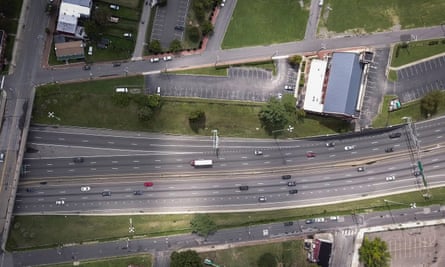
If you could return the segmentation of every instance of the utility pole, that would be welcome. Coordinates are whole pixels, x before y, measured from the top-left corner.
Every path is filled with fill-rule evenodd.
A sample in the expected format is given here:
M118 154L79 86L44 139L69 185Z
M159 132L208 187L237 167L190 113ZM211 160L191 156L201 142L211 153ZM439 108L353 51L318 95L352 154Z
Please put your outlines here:
M287 126L289 127L283 129L277 130L272 131L272 133L274 136L275 142L277 145L280 153L283 160L283 164L286 164L286 162L281 150L281 148L278 141L277 142L277 137L276 133L285 131L292 132L294 128L292 125Z
M213 135L212 137L213 143L213 148L218 159L219 155L219 142L218 129L217 131L216 129L211 131Z

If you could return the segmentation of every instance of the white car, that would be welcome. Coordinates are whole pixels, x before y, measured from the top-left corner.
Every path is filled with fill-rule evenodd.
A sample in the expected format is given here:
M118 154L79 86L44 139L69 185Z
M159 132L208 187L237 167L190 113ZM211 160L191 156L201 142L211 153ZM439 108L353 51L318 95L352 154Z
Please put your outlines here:
M150 58L150 62L153 63L158 62L161 60L158 58Z
M164 56L163 59L165 61L171 61L172 60L172 56Z
M277 99L282 99L282 95L283 97L282 93L278 93L277 97L279 98Z
M90 191L91 187L90 189L90 186L82 186L81 189L82 192L86 192Z
M355 145L351 145L349 146L345 146L344 149L346 151L354 150L355 149Z
M56 205L64 205L65 204L64 200L56 200Z
M111 8L109 9L118 10L120 9L120 6L119 5L115 5L111 4L109 7Z
M315 218L314 221L320 223L325 222L325 218Z
M260 196L258 199L259 202L266 202L266 200L267 200L265 196Z
M263 155L263 152L260 150L254 150L254 155Z
M387 176L386 179L386 181L394 181L396 179L395 175L390 175L392 176Z
M131 38L132 37L132 33L124 33L123 36L127 38Z
M222 6L220 7L224 7L225 5L226 0L222 0L220 5Z

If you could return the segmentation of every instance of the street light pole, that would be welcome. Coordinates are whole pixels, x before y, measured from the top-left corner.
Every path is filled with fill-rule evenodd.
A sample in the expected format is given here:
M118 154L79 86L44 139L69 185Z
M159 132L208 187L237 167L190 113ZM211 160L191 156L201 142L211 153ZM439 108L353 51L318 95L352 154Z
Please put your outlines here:
M281 156L283 160L283 164L286 164L286 162L283 154L282 153L281 148L278 141L277 140L277 134L275 133L286 131L292 132L294 128L292 125L289 125L288 127L284 129L276 130L272 131L272 133L274 136L275 142L277 145Z
M213 148L215 151L217 157L219 157L219 142L218 129L217 131L216 129L211 131L213 135L212 137L213 143Z

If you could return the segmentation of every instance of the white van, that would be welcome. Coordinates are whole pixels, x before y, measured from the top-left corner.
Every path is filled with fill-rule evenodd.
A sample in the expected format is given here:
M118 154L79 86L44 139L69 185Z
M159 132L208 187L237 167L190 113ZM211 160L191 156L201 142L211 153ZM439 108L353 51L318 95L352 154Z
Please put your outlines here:
M115 91L117 93L128 93L128 88L116 88Z
M93 54L93 47L91 46L89 46L88 53L88 55L92 56Z
M323 5L324 0L323 2L323 0L319 0L319 5L318 3L319 7L322 7Z
M158 86L156 90L156 94L160 96L161 92L161 88Z

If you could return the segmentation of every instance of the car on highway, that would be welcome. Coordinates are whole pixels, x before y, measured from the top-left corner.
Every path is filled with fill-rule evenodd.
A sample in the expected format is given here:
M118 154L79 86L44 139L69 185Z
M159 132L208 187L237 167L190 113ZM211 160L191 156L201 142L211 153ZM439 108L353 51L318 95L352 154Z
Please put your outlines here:
M326 145L326 147L335 147L335 142L327 142Z
M401 133L399 132L393 132L395 133L391 133L389 136L390 139L399 138L401 137Z
M254 150L254 155L258 155L256 156L260 155L264 155L263 154L262 150Z
M153 186L153 182L144 182L144 186L147 187L152 187Z
M306 153L306 157L309 158L314 158L316 156L315 152L309 151L307 152Z
M91 66L87 64L83 66L83 70L91 70Z
M387 181L394 181L396 179L395 175L390 175L392 176L388 176L384 179Z
M315 218L314 221L320 223L321 223L325 222L325 218L319 217L321 218Z
M305 222L306 224L310 224L314 223L314 219L306 219Z
M3 152L1 152L0 155L0 162L3 162L5 157L5 153Z
M359 167L357 167L357 172L364 172L365 171L365 167L361 166Z
M137 190L132 193L135 195L141 195L144 193L140 190Z
M159 62L160 60L160 59L156 57L154 58L150 58L150 62L153 63Z
M345 146L344 149L346 151L354 150L355 149L355 145L348 145L350 146Z
M296 182L294 181L290 181L286 184L289 186L296 186Z
M258 199L259 202L266 202L267 200L268 199L264 196L260 196Z
M394 148L392 147L387 147L385 150L386 153L389 153L394 151Z
M298 190L296 189L291 189L293 190L289 190L289 194L297 194L298 192Z
M74 163L83 163L84 162L84 158L82 157L75 157L73 160Z
M291 221L287 221L289 222L284 222L284 226L292 226L293 224L293 222Z
M285 180L287 179L291 179L291 175L282 175L282 177L281 178Z
M90 186L82 186L80 190L82 191L80 192L86 192L90 191L91 187L90 189Z
M63 200L57 200L55 201L56 205L64 205L65 203L65 201Z
M417 177L421 175L421 172L417 170L416 169L413 173L414 176Z
M171 61L172 60L172 56L164 56L163 59L165 61Z
M104 195L104 197L107 196L111 196L111 191L105 191L101 193L103 197Z
M239 190L243 191L247 191L249 188L249 186L245 185L243 186L239 186Z

